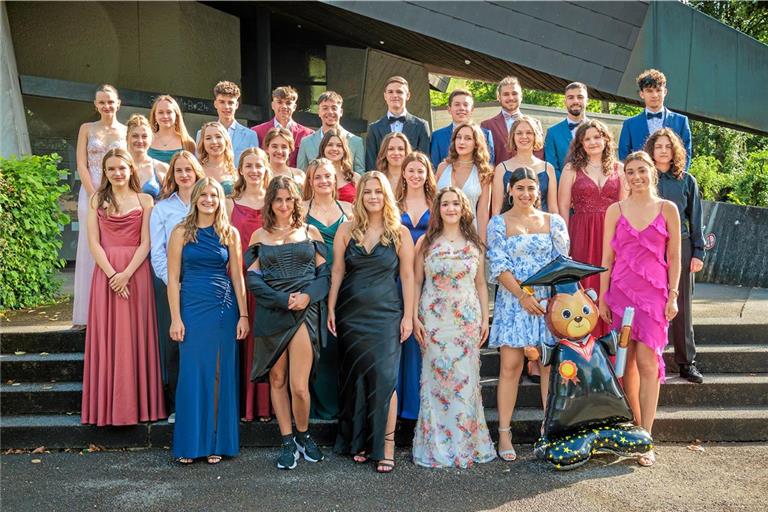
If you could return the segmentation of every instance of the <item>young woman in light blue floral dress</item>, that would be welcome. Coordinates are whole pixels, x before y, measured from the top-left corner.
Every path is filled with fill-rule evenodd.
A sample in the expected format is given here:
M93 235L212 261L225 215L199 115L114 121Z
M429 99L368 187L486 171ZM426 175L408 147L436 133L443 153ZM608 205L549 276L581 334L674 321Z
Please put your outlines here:
M493 322L490 333L489 348L499 348L501 361L497 396L499 416L499 455L503 460L512 461L517 458L512 443L510 425L517 397L519 381L525 357L524 350L530 347L539 349L542 344L554 344L554 339L547 327L541 300L549 297L547 287L536 288L531 295L518 285L559 254L569 255L569 238L565 223L559 215L544 213L538 209L541 195L536 173L526 166L513 170L508 186L508 193L513 207L503 214L492 217L488 226L487 241L491 278L499 283L495 302ZM549 367L541 367L541 402L545 407L549 378Z
M432 205L428 230L419 240L416 250L416 282L417 298L415 302L414 333L423 351L423 364L421 376L420 407L413 445L413 460L418 465L428 467L452 467L465 468L495 459L495 453L485 420L480 387L480 346L488 336L488 295L484 270L483 245L473 225L473 213L468 199L457 187L446 187L440 191Z

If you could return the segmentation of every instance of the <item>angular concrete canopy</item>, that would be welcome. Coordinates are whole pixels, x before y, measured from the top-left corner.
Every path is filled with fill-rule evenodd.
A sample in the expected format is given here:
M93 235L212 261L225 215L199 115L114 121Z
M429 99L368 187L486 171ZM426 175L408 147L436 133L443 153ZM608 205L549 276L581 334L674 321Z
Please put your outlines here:
M483 1L461 2L386 2L325 0L320 3L305 4L266 2L273 11L358 46L377 48L424 63L431 72L494 81L509 73L518 76L526 87L559 92L572 80L588 84L593 98L638 103L634 79L643 69L655 67L664 71L668 79L668 106L693 118L768 135L768 101L764 98L768 79L768 47L753 39L679 2L499 2Z

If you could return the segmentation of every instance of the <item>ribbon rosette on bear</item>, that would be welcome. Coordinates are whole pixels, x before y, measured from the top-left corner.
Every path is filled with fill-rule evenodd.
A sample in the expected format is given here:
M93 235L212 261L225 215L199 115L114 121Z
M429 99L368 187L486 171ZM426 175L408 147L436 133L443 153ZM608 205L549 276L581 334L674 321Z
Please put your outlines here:
M650 434L643 428L632 424L633 416L609 357L616 355L620 339L615 330L598 339L591 334L598 321L598 309L595 303L596 295L593 290L584 290L578 282L581 278L601 272L605 269L575 261L563 256L559 256L523 282L522 286L551 286L551 297L546 304L547 325L557 340L556 346L542 348L541 361L543 365L551 365L556 371L550 372L550 385L542 436L535 445L534 453L560 470L571 469L585 464L595 452L608 452L624 456L633 456L650 451L653 441Z

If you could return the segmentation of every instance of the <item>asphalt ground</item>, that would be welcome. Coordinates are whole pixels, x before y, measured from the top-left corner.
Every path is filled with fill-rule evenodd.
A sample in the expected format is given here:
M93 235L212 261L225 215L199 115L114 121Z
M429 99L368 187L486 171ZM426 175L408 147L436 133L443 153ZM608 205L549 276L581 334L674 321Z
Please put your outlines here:
M169 451L160 449L117 451L22 454L2 455L0 486L3 511L77 511L81 510L234 511L240 510L289 511L551 511L575 512L586 511L764 511L768 509L768 444L703 444L701 452L684 445L664 445L657 447L657 464L643 469L633 460L600 455L581 468L568 472L558 472L533 457L531 446L518 446L519 460L509 464L497 460L465 470L420 468L410 462L410 451L398 448L396 470L390 475L375 474L373 464L357 465L348 458L329 454L326 460L313 465L302 460L294 471L279 471L272 466L278 450L269 448L245 449L240 456L212 467L203 461L184 467L173 462Z

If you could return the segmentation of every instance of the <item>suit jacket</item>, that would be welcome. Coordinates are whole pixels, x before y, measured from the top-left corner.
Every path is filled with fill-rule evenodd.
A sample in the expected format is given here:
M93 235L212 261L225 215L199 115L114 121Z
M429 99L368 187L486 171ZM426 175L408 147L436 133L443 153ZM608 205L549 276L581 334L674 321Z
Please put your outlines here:
M312 129L299 124L293 121L289 125L289 129L292 134L294 142L294 148L289 157L288 165L292 167L296 167L297 157L299 150L300 144L303 138L315 132ZM258 136L258 140L262 142L265 140L266 135L269 130L275 127L275 117L264 123L258 125L251 128Z
M642 150L645 143L650 134L648 128L646 112L644 111L637 115L626 119L623 123L619 141L619 146L618 151L620 160L624 160L628 154L635 151ZM680 137L686 149L687 157L686 169L690 166L692 151L691 132L687 116L673 112L664 107L663 123L663 127L668 127L675 131Z
M451 137L453 132L453 123L449 125L434 131L431 138L430 145L430 154L433 167L436 169L439 164L447 157L449 149ZM490 161L494 163L495 155L493 138L490 130L481 127L481 130L485 136L486 141L490 155Z
M568 122L567 118L562 121L550 127L547 131L544 147L545 158L554 168L558 181L565 164L570 145L573 139L572 133L568 127Z
M230 133L234 156L234 165L237 166L239 161L240 155L245 149L252 147L259 147L259 137L252 131L235 120L227 131L232 133ZM198 130L195 139L197 144L200 139L200 130Z
M318 158L319 149L323 136L322 130L320 129L309 135L303 138L298 154L297 161L297 167L305 171L310 161L314 159ZM347 140L348 145L353 156L353 167L354 171L361 174L365 172L365 152L362 138L347 131L339 125L340 132L345 135Z
M414 150L420 151L428 155L430 154L430 129L428 123L423 119L417 117L407 112L402 132L408 139ZM376 170L376 159L382 142L385 136L391 132L390 122L386 115L377 121L369 125L366 140L366 155L365 164L366 170Z
M508 132L504 118L501 112L499 114L482 122L480 127L488 129L491 132L493 139L495 154L495 159L493 161L494 166L515 156L517 151L511 151L507 149ZM544 149L534 151L534 155L540 159L544 159Z

